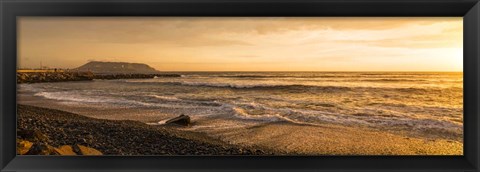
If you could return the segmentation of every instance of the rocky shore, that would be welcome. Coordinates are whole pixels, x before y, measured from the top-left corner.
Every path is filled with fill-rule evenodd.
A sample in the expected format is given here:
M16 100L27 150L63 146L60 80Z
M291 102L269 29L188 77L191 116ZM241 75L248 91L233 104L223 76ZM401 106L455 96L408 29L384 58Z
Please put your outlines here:
M120 121L96 119L62 111L19 104L17 112L17 149L27 146L33 147L28 142L46 147L53 150L56 149L82 155L81 149L93 151L94 154L97 149L102 155L263 155L274 154L271 152L250 147L241 147L236 145L232 145L216 140L197 135L193 137L188 136L188 133L171 132L168 128L147 125L140 122L124 120ZM25 138L25 131L36 133L36 137ZM24 153L30 151L23 149ZM41 138L36 140L31 138Z
M17 72L17 83L30 83L49 82L53 82L72 81L80 81L93 80L94 78L94 74L89 72Z
M181 77L181 75L177 74L94 74L93 77L93 79L146 79L158 77Z
M178 74L98 74L90 72L17 72L17 83L31 83L50 82L54 82L77 81L86 81L96 79L144 79L158 77L182 77Z

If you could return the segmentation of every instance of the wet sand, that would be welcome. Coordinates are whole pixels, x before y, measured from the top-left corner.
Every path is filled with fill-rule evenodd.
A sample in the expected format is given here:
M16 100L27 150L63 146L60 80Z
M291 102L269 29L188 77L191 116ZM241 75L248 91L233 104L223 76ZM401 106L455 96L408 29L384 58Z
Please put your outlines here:
M443 139L430 139L414 138L365 128L355 127L347 127L335 125L313 126L295 125L284 123L270 123L270 124L248 128L241 130L227 130L209 134L213 135L217 135L233 144L255 146L282 151L286 154L319 155L463 155L463 145L461 142Z

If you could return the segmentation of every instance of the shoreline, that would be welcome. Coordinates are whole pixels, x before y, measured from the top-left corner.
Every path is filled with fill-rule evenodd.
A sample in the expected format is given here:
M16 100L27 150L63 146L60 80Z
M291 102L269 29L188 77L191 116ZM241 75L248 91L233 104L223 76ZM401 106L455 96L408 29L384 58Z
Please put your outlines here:
M115 121L111 120L97 119L54 109L43 108L27 105L18 104L18 110L17 131L28 130L38 131L44 134L48 137L47 144L57 147L64 145L72 145L81 144L99 150L105 155L273 155L278 153L247 146L232 145L198 133L182 132L179 134L180 131L174 132L170 128L151 126L138 121L122 120Z
M176 116L169 113L163 113L163 108L148 109L108 107L98 106L72 106L68 104L64 104L60 101L35 96L25 91L18 99L18 103L28 105L46 108L52 110L54 109L96 119L110 121L129 121L143 124L161 130L165 133L170 133L188 140L198 140L216 145L230 145L237 148L259 148L268 152L274 152L273 155L305 155L309 156L328 155L463 155L463 139L453 136L437 137L431 131L427 131L426 135L418 135L405 131L394 131L357 126L347 126L324 123L314 126L278 122L274 122L258 125L232 128L236 123L236 119L230 117L210 116L193 118L194 124L192 128L188 128L158 125L154 126L145 124L171 118ZM246 155L244 154L218 154L214 153L205 155ZM217 126L212 128L204 126ZM220 128L216 124L222 124ZM184 155L175 153L174 155Z
M410 137L366 128L349 127L333 125L313 126L292 125L280 122L267 124L239 129L220 130L216 132L195 131L185 130L180 126L168 125L152 126L139 121L123 120L110 120L93 118L68 112L52 109L18 104L19 129L25 129L38 128L48 136L53 138L50 144L54 146L81 144L97 149L107 155L275 155L303 156L364 155L463 155L463 143L449 140L439 139L434 140ZM84 141L85 137L94 138L92 144L88 139ZM217 122L214 118L207 122ZM40 121L32 125L31 121ZM98 145L94 143L102 143Z

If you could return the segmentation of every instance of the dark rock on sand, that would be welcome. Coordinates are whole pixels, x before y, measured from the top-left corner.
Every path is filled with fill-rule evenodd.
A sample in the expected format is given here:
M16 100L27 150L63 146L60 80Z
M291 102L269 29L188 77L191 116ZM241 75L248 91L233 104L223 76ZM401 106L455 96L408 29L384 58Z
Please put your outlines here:
M33 145L33 143L25 140L17 139L17 154L23 155L27 153L28 151L29 153L29 151Z
M53 147L45 143L39 142L35 143L34 143L32 147L30 149L26 154L29 155L58 155L58 154Z
M76 145L73 147L69 145L65 145L58 147L54 147L49 144L50 140L47 135L37 130L32 130L19 129L17 132L17 154L22 155L78 155L76 154L83 155L103 155L100 151L86 146ZM45 129L45 132L49 133L50 129ZM78 149L78 152L73 152L74 148ZM32 121L31 119L27 121ZM88 134L87 137L88 139Z
M20 130L18 131L17 132L17 136L21 138L22 139L31 141L36 142L46 142L48 141L48 137L44 134L41 132L37 130Z
M184 126L189 126L190 124L190 117L186 115L183 115L183 114L179 116L171 119L165 122L167 124L176 124Z
M57 153L60 155L77 155L77 153L75 153L72 147L73 146L68 145L64 145L57 148L54 148L54 149L56 152Z
M76 154L81 155L101 155L103 154L99 151L93 148L85 147L87 146L78 145L74 145L73 148L73 150Z
M44 142L40 141L36 136L42 137L46 137L45 135L38 132L33 131L29 130L21 130L16 132L18 133L27 134L27 136L33 136L31 137L26 137L27 139L37 141L34 143L30 142L30 141L17 138L17 154L22 155L102 155L102 152L93 148L88 147L80 145L74 145L73 147L69 145L65 145L57 147L52 146L47 143L48 139L43 139ZM37 134L31 134L35 132Z

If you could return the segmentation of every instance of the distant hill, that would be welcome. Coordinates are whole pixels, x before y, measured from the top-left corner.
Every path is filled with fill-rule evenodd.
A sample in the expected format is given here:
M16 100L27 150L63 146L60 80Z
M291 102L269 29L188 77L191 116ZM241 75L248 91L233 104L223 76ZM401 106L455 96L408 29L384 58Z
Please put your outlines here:
M82 71L88 71L99 74L151 74L158 73L160 72L146 64L138 63L116 62L109 62L91 61L75 69L75 70Z

